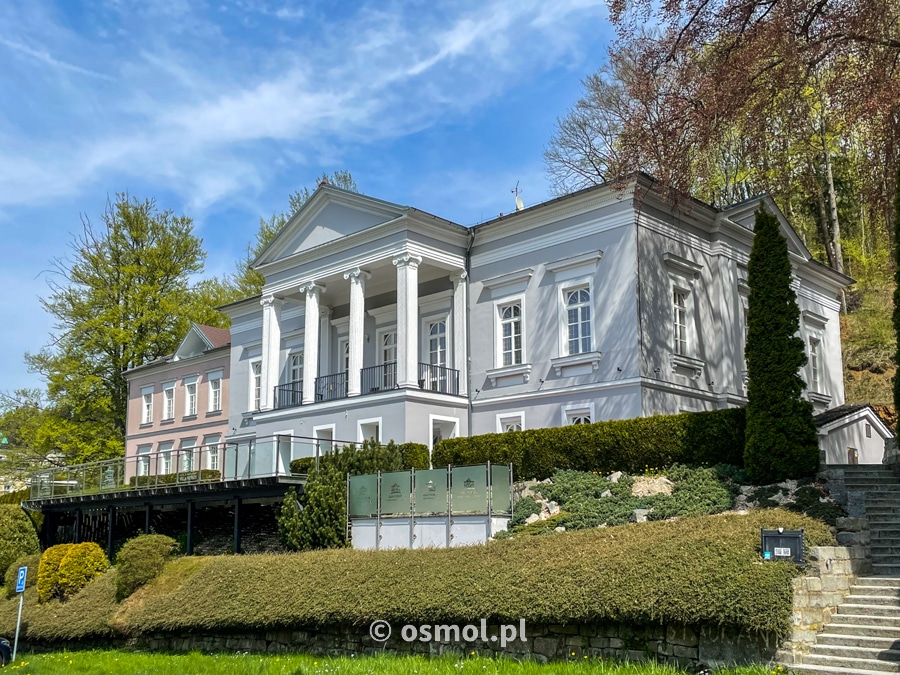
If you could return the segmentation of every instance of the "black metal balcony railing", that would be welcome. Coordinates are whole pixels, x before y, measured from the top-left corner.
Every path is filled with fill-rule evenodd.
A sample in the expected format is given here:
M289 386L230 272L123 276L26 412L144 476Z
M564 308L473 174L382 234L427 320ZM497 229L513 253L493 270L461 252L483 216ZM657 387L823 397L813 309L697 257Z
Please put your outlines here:
M420 389L442 393L458 395L459 391L459 371L438 365L428 364L420 362L418 368L418 382Z
M328 401L347 397L347 371L339 373L317 377L315 383L315 395L316 401Z
M361 370L361 395L396 389L397 383L397 366L396 362L389 362L380 365L368 367Z
M296 381L274 387L274 395L275 407L278 409L302 406L302 380Z

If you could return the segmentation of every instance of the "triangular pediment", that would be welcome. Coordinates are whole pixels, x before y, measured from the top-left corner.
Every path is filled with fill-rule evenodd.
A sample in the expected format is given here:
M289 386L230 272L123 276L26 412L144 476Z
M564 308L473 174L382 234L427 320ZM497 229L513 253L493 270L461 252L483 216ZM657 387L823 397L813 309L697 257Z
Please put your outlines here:
M754 198L726 208L723 212L729 220L751 231L754 229L755 215L761 201L768 213L775 215L778 220L782 236L786 239L789 252L805 260L811 260L812 256L802 240L790 224L787 219L770 196L766 195Z
M259 267L323 245L398 218L405 214L408 208L325 185L320 187L313 195L289 221L268 246L263 250L252 266Z
M213 348L213 345L198 327L192 323L186 335L176 350L173 356L174 360L179 360L199 355Z

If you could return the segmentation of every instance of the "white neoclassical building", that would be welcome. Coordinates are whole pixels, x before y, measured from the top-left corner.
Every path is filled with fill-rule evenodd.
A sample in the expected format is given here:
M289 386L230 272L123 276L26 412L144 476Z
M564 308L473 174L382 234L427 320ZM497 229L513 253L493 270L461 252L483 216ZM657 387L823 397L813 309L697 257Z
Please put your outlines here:
M623 186L600 185L468 228L419 210L322 185L253 264L266 278L263 295L224 307L233 322L228 440L240 442L274 435L357 441L367 438L432 443L446 437L735 406L745 403L744 349L747 299L747 267L758 200L720 209L687 198L675 206L662 198L649 177L638 174ZM801 317L801 334L809 354L806 394L819 412L844 404L838 295L852 280L815 261L771 199L761 200L779 219L790 250Z

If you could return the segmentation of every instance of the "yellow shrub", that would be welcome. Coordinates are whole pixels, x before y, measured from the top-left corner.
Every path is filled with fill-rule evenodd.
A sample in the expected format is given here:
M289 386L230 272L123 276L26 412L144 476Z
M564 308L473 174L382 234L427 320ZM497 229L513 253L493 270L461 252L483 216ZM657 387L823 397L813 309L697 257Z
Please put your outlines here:
M60 564L65 556L73 546L73 544L60 544L47 549L41 557L38 569L37 587L39 602L46 602L55 597L59 597L58 574Z
M76 594L93 579L99 576L108 569L109 563L105 553L98 544L91 542L86 542L72 546L62 559L58 569L58 588L62 599L68 599Z

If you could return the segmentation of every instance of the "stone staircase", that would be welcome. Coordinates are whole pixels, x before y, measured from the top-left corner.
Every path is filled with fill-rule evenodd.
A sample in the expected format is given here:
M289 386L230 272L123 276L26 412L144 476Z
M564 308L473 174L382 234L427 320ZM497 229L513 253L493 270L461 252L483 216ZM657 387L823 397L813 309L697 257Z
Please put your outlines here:
M878 466L845 466L845 482L847 491L864 491L866 511L871 535L871 559L875 576L859 578L822 632L817 635L815 645L802 658L802 663L788 666L795 673L817 673L823 675L879 675L885 673L900 673L900 480L889 471Z

